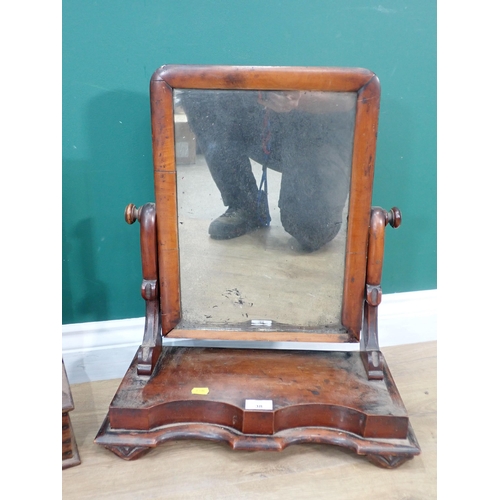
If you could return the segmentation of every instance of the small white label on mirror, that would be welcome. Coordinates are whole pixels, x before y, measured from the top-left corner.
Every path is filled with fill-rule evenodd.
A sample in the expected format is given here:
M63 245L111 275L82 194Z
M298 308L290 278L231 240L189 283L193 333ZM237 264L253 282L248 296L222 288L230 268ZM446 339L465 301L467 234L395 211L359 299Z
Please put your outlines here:
M271 321L273 320L251 320L251 325L254 326L260 326L271 327L273 322Z
M248 399L246 400L245 401L245 410L273 410L273 401L271 400L260 400Z

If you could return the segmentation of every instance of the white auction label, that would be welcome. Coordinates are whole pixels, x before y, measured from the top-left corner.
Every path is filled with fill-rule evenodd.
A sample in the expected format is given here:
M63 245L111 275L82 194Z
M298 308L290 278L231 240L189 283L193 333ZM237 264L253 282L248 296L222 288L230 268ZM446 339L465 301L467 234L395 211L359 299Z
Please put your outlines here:
M246 399L245 402L245 410L273 410L273 401L271 400L262 400Z

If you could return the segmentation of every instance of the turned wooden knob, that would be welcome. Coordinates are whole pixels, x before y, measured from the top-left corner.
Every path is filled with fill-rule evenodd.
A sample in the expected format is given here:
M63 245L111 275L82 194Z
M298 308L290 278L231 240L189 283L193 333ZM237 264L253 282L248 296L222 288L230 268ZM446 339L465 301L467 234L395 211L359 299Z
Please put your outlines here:
M125 220L128 224L132 224L139 218L140 210L135 205L131 203L131 204L127 205L125 209L125 213L124 214Z
M402 219L401 211L397 207L393 207L386 215L386 224L390 224L392 228L397 228L400 226Z

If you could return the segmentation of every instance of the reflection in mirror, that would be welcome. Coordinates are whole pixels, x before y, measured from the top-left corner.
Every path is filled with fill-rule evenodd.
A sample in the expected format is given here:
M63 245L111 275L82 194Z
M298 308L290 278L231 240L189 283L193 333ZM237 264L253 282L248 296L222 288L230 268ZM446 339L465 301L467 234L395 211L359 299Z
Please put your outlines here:
M287 91L207 90L174 90L179 239L180 251L182 320L178 328L293 331L297 329L330 332L342 331L341 312L346 236L346 225L351 169L356 93Z

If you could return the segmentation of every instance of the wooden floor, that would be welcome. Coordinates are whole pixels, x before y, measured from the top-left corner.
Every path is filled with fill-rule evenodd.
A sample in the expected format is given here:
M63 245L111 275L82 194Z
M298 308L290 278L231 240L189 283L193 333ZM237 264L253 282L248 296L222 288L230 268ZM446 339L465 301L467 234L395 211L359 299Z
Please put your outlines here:
M293 445L280 452L253 452L233 451L227 445L200 441L175 441L164 444L137 461L125 462L100 446L94 444L93 440L103 420L120 380L112 380L71 385L75 409L70 414L82 464L62 471L62 490L64 499L108 498L117 499L213 499L226 498L234 499L257 498L275 499L292 498L364 499L368 498L399 499L432 499L437 497L437 444L436 427L437 405L436 370L436 341L382 349L410 416L410 420L422 450L422 454L394 470L379 469L362 457L332 446L320 445Z
M298 247L298 242L283 229L280 219L279 199L281 176L278 172L269 171L269 209L272 220L269 227L250 232L237 238L226 240L216 240L208 237L209 224L226 210L203 156L198 155L195 165L180 166L177 173L178 184L179 236L182 319L181 328L189 329L197 325L227 329L227 325L254 321L271 320L277 323L312 328L317 331L326 325L333 325L337 331L340 324L344 273L347 209L344 213L344 224L339 233L334 239L315 252L306 252ZM260 179L262 167L254 162L254 177Z

